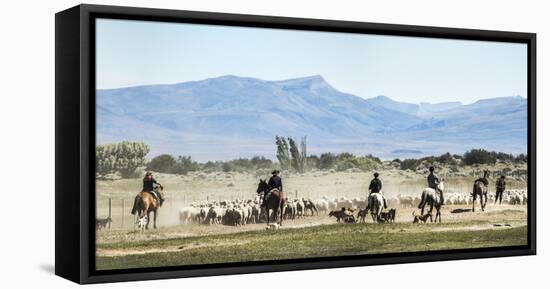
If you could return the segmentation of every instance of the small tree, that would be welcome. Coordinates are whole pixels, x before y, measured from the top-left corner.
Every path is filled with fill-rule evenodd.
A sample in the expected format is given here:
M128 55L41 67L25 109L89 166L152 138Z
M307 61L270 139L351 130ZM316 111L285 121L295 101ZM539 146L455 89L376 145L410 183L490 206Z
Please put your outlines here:
M163 154L154 158L150 161L148 165L148 169L159 172L164 173L171 173L175 172L176 167L177 163L175 158L172 156L167 154Z
M277 158L281 167L281 169L288 169L290 164L289 149L288 145L284 137L282 137L276 136L277 156Z
M192 171L196 171L200 169L200 165L194 161L192 160L190 156L178 156L176 163L174 167L173 172L178 174L182 174L184 175Z
M289 136L288 141L290 148L291 160L291 164L294 169L299 172L303 172L303 165L302 167L303 162L302 162L300 153L296 143L293 138L292 140Z
M103 144L96 146L96 173L100 176L104 176L111 173L114 173L116 170L115 164L116 164L116 144Z
M323 170L330 169L333 167L336 161L336 157L334 154L330 153L324 153L320 155L318 165L319 163L318 168Z
M496 162L496 157L495 157L487 151L483 149L473 149L469 151L467 151L464 155L463 160L465 164L469 165L478 164L495 164Z
M123 178L129 178L135 172L138 167L145 165L145 157L149 152L149 146L142 142L134 142L124 141L117 144L116 147L116 156L115 167L120 173Z

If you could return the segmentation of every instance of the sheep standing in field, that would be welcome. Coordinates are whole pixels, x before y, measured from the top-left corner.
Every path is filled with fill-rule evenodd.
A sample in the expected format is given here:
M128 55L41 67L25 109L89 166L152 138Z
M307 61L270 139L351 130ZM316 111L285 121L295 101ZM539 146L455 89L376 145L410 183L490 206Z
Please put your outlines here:
M357 197L353 199L352 200L352 207L357 208L363 208L367 206L368 204L368 202L366 198Z
M303 217L305 212L305 206L303 201L301 200L303 199L298 199L294 201L296 206L296 216L299 217Z
M287 201L284 209L283 216L288 219L294 219L296 218L297 210L297 206L295 202L288 202L288 199Z
M250 206L252 207L251 222L254 223L254 224L259 222L260 220L260 215L261 209L259 204L255 202Z
M322 199L314 202L316 207L319 213L320 212L325 213L329 211L330 210L328 201L323 199Z
M198 217L199 213L199 209L195 207L191 206L187 206L189 207L184 207L180 209L179 214L180 224L188 224L191 222L195 221Z
M414 207L413 201L414 203L414 198L411 196L404 196L400 194L397 197L402 208L413 207Z
M315 215L318 215L318 211L316 206L315 205L310 199L306 199L302 198L302 200L304 204L304 216L308 209L310 211L311 215L312 216L313 216L315 212Z

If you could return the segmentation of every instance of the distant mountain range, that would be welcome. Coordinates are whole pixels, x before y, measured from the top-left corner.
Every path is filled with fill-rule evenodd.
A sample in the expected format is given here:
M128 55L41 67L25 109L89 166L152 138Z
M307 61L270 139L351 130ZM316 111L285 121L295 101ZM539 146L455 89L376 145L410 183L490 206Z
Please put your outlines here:
M274 135L299 137L307 135L308 153L337 152L347 151L358 154L373 154L384 158L405 157L415 157L449 152L460 153L472 148L483 148L511 153L525 153L527 144L527 100L519 96L485 99L466 105L459 102L450 102L433 104L425 103L414 104L395 101L385 96L366 99L338 91L320 76L315 76L279 81L268 81L259 79L233 76L224 76L202 80L164 85L149 85L96 91L97 143L116 142L123 140L137 140L147 142L152 148L150 156L166 153L177 155L189 155L198 160L219 160L258 155L274 158L275 154Z

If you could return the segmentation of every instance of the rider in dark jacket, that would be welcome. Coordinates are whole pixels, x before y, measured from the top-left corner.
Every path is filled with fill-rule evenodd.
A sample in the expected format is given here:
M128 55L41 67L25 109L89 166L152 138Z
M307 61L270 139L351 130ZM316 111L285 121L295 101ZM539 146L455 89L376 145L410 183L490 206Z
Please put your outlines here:
M274 189L276 189L280 192L282 192L283 188L282 181L281 177L277 174L281 173L277 170L272 171L272 177L269 179L268 184L268 192L263 198L261 206L265 206L265 201L267 200Z
M160 194L158 194L154 191L155 187L155 185L162 186L161 184L156 181L153 177L153 175L152 171L147 171L143 179L143 186L142 191L147 192L149 192L155 199L159 200L161 206L164 201L164 200Z
M443 191L440 190L438 186L440 182L440 180L438 176L434 173L435 168L432 166L430 166L429 169L430 172L427 178L428 186L429 187L435 190L440 194L441 202L444 203Z
M277 174L279 174L279 171L278 170L274 170L272 173L272 177L270 178L268 182L269 190L275 189L275 188L279 190L281 193L283 190L282 180L281 177Z
M380 173L376 172L374 174L374 179L372 179L369 185L369 187L368 189L370 192L369 196L374 193L380 193L382 188L382 183L380 179L378 178ZM383 197L383 202L384 208L387 208L387 205L385 197Z

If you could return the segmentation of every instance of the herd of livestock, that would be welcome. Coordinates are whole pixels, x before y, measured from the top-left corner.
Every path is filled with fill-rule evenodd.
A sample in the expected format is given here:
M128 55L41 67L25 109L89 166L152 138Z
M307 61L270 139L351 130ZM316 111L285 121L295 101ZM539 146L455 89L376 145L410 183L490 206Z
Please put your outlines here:
M201 203L195 203L179 209L179 218L180 224L188 224L192 223L205 224L243 225L264 222L266 218L265 210L261 207L259 198L256 199L240 200L213 201ZM367 206L367 197L357 197L350 199L344 197L334 198L323 197L319 199L314 200L307 198L299 198L292 200L287 200L283 212L283 219L291 219L302 218L308 215L312 215L327 214L332 211L343 210L360 211ZM407 195L398 195L395 197L389 197L386 199L388 207L395 208L417 207L420 202L420 198ZM528 200L527 190L508 190L503 193L502 204L519 205L526 205ZM445 205L467 205L472 204L473 200L472 195L454 192L445 192ZM494 193L488 193L488 201L493 204L496 197Z

